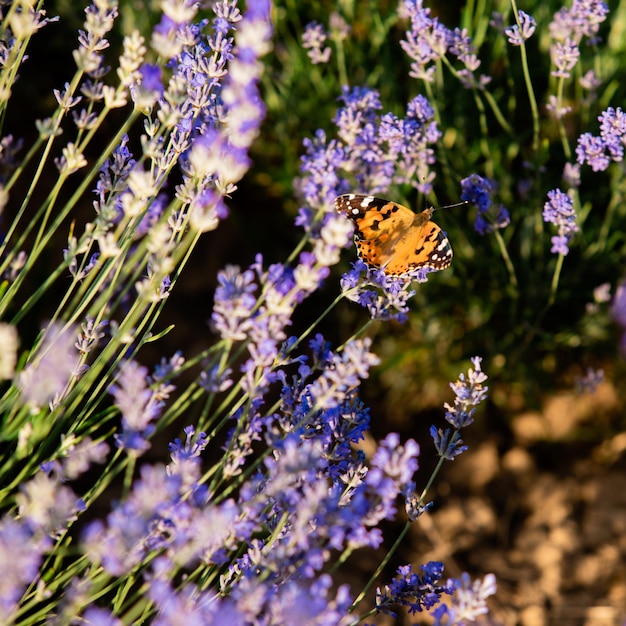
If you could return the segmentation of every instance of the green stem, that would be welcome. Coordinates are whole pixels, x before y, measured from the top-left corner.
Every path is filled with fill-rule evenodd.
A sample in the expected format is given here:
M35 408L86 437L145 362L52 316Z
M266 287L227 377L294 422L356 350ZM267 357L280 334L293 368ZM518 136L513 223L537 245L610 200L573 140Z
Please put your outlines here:
M393 545L387 553L353 603L348 612L353 612L357 607L371 587L381 574L383 570L387 565L391 558L398 548L411 526L411 522L407 522L401 532L400 532Z
M531 109L533 128L533 132L532 149L534 154L538 154L539 144L539 117L538 108L528 65L527 51L524 42L519 46L520 50L523 73ZM519 19L519 15L516 3L516 0L511 0L511 4L516 22L520 31L522 27Z

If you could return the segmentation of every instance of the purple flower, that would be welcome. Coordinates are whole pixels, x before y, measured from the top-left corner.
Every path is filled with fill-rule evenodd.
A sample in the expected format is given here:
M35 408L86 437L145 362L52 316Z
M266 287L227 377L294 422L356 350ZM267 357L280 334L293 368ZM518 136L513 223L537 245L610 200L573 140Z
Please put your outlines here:
M128 573L145 558L150 551L161 549L170 544L176 536L171 532L175 529L174 516L180 506L180 490L181 480L179 476L167 474L164 467L144 465L140 470L140 478L134 482L132 490L125 501L115 505L114 509L107 518L106 523L99 520L91 523L86 529L83 538L83 544L86 555L91 562L100 564L111 576L121 576Z
M34 534L31 528L22 522L16 521L6 514L0 522L0 560L3 564L3 574L0 580L0 620L5 623L9 623L15 617L14 612L20 599L27 588L36 578L45 553L52 545L51 539L40 533Z
M552 76L563 78L569 78L570 72L576 65L580 56L580 51L578 45L569 38L564 41L556 41L550 48L552 62L556 69L551 72Z
M433 613L435 620L435 626L441 626L449 624L457 624L475 622L477 618L488 613L486 599L496 593L496 577L492 574L487 574L483 580L472 581L467 573L463 573L460 579L451 579L449 582L454 590L450 605L440 605Z
M313 139L306 138L302 141L306 152L301 158L301 171L303 175L298 182L299 189L302 194L307 205L316 209L332 206L333 199L338 195L348 189L346 181L341 179L339 173L344 166L346 160L344 148L340 141L334 140L327 142L324 131L318 130ZM311 227L311 221L302 213L299 225L303 225L305 230Z
M94 442L90 437L86 437L76 444L67 447L67 454L62 461L63 479L74 480L86 472L92 464L103 464L106 460L109 450L109 446L104 441Z
M580 164L588 163L594 172L599 171L603 171L607 169L610 163L610 159L605 152L605 145L601 137L596 137L589 133L583 133L578 139L576 150L577 162Z
M487 396L488 387L482 385L487 380L487 376L481 369L482 358L478 357L473 357L471 361L474 367L469 369L466 377L463 373L459 374L458 380L450 385L455 394L454 407L445 402L446 414L446 420L457 429L461 429L473 423L473 416L477 407Z
M521 45L532 36L536 28L536 22L533 17L519 9L518 14L519 25L515 24L509 27L504 30L510 44L519 46Z
M256 297L253 295L257 288L254 279L254 273L250 269L242 272L238 266L229 265L223 270L219 272L217 277L219 285L215 291L213 312L211 318L212 327L225 339L240 341L245 339L250 328L252 311L256 303Z
M563 180L568 187L573 188L580 186L580 164L576 163L569 163L569 162L564 165L563 176Z
M597 43L596 36L600 25L606 18L609 12L608 5L600 0L573 0L571 8L563 7L554 15L549 27L551 37L557 41L564 41L569 38L578 45L584 36L591 39L590 43Z
M551 252L566 255L569 250L568 245L574 233L578 232L579 229L575 222L575 213L572 201L568 195L564 193L559 189L555 189L548 192L548 201L544 204L543 217L544 221L552 223L556 225L558 229L558 234L552 237L552 242L553 246Z
M330 59L331 49L327 46L323 48L328 36L322 24L315 22L310 22L305 28L302 38L303 43L303 47L306 51L313 64L327 63Z
M615 322L616 322L626 330L626 281L623 281L617 286L611 307L611 315Z
M578 139L576 151L578 164L588 163L594 171L603 171L607 169L611 161L622 162L624 154L624 146L626 142L626 116L620 107L616 108L608 107L598 118L600 125L600 136L595 136L590 133L583 133Z
M84 502L78 498L71 489L61 483L61 478L53 471L49 476L41 470L35 477L21 485L20 492L15 498L20 515L33 530L39 533L43 532L51 536L58 535L68 528L71 523L77 519L78 514L85 509Z
M414 573L410 564L398 568L398 576L388 585L382 589L378 588L376 596L376 609L381 612L396 617L397 615L393 609L394 605L407 606L410 614L414 614L419 612L428 611L440 603L442 594L452 595L455 587L453 578L445 583L442 578L444 568L442 563L432 561L420 566L421 574Z
M598 119L600 122L600 136L606 148L608 149L611 159L617 162L622 161L624 153L624 145L626 142L626 115L620 107L615 108L609 107L606 111L602 112Z
M25 367L18 375L17 384L24 402L31 404L35 408L40 408L50 404L56 406L68 391L73 377L77 377L85 370L81 366L81 357L75 346L76 338L76 331L71 327L65 327L59 323L55 323L46 328L40 343L32 352Z
M447 460L452 460L457 456L467 451L468 447L464 445L459 430L452 431L448 428L444 430L431 425L430 430L430 434L433 440L436 452L441 457Z
M405 0L400 6L400 16L411 19L410 29L406 31L406 39L401 41L401 46L412 61L409 75L414 78L421 79L427 82L432 82L434 78L435 67L433 62L445 55L447 51L450 31L435 18L430 18L430 8L424 8L421 0Z
M501 205L492 205L492 194L496 190L496 186L494 182L482 177L477 174L473 174L461 181L462 190L461 199L475 205L478 209L477 215L474 225L475 230L481 235L494 232L496 230L505 228L510 222L510 217L507 209Z
M408 301L416 292L410 288L413 277L420 282L425 282L427 272L422 268L413 275L408 275L404 277L391 277L386 275L383 270L368 267L363 261L357 259L352 265L353 269L342 276L341 283L342 291L345 297L367 308L372 319L388 320L392 319L402 322L407 321Z
M324 410L335 408L341 404L352 390L360 385L360 380L368 377L370 368L380 363L378 356L369 351L371 340L367 338L362 340L355 340L347 344L341 353L333 356L331 361L321 374L309 387L310 400L313 407Z
M110 386L109 392L114 398L115 405L122 414L122 433L116 436L118 446L129 450L136 454L144 453L149 447L148 439L154 431L154 422L161 413L164 403L148 385L148 369L132 361L125 361L121 367L115 384Z
M605 373L603 369L595 370L588 366L584 376L576 378L575 383L576 389L579 394L591 394L595 392L599 385L605 381Z
M139 84L136 89L131 90L135 104L140 108L145 109L152 107L155 102L160 98L164 90L162 82L162 68L156 65L145 63L140 67L139 72L140 76L139 80Z
M339 100L343 103L333 120L337 127L337 139L328 140L324 131L317 131L315 139L304 141L306 152L301 165L302 176L297 184L308 206L301 208L297 221L314 237L319 233L320 222L326 219L321 209L325 212L332 210L332 199L352 189L367 189L368 193L385 193L391 184L409 184L424 193L431 192L434 174L429 168L435 161L433 146L441 136L434 118L434 111L426 99L420 95L410 102L404 120L390 113L380 114L381 104L378 92L367 88L344 88Z
M84 612L81 619L81 623L85 624L85 626L122 626L122 621L118 618L112 615L112 613L107 609L92 607Z

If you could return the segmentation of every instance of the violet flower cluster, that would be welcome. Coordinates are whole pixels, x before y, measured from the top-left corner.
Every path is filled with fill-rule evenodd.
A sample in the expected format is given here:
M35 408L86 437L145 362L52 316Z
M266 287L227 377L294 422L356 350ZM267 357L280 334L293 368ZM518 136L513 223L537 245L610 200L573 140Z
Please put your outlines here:
M608 107L598 118L600 125L600 136L595 136L588 132L581 134L576 147L577 162L581 165L586 164L590 166L594 172L603 171L607 169L611 162L623 162L624 148L626 144L626 116L621 107Z
M510 44L518 46L523 45L534 33L536 29L536 20L531 16L522 10L518 10L518 16L519 24L515 24L503 30L506 35Z
M356 87L352 89L344 87L340 100L343 104L333 120L336 126L337 138L328 140L324 131L318 131L314 139L304 141L306 153L302 158L301 175L298 185L306 206L300 209L296 224L303 227L314 242L324 235L327 223L336 219L333 203L336 196L349 191L362 190L372 194L384 194L392 185L410 184L425 194L432 189L434 174L429 168L435 161L433 146L441 136L434 118L434 112L425 96L417 96L408 103L406 117L400 118L390 113L382 114L379 94L374 90ZM368 269L362 262L358 261L343 278L341 284L345 296L367 308L373 319L405 319L409 300L415 293L410 289L411 279L404 277L396 279L385 276L383 272ZM332 239L337 245L348 232L341 231L341 237ZM426 279L425 271L416 278L421 281ZM346 236L343 245L349 244ZM343 222L350 223L342 217Z
M492 196L497 189L495 182L476 174L472 174L461 181L462 192L461 199L475 205L478 209L474 225L475 230L482 235L487 234L506 227L510 222L510 216L508 210L502 205L493 205Z
M436 62L448 54L455 58L462 64L462 68L457 71L457 75L465 89L484 89L492 78L482 74L476 77L476 71L481 67L481 62L466 30L458 28L450 29L441 23L437 17L431 17L431 9L423 7L423 0L405 0L400 4L399 16L410 19L410 27L406 32L406 39L401 42L402 47L411 60L411 67L410 76L430 83L435 79Z
M559 189L555 189L548 192L548 201L544 204L543 217L544 221L552 223L557 226L557 235L551 237L552 245L551 253L566 255L569 251L569 243L574 235L579 229L575 221L576 215L571 198Z
M601 23L605 20L609 10L607 4L601 0L574 0L571 7L563 7L555 13L549 27L551 39L550 52L552 63L555 69L552 71L552 75L561 78L569 78L572 70L578 62L580 55L580 45L583 38L587 38L590 44L598 43L597 34Z

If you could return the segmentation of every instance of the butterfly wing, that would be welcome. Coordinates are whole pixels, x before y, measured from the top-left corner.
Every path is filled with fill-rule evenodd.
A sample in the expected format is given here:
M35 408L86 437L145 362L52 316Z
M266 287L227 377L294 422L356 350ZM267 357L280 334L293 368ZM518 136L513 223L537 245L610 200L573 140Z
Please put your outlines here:
M342 213L352 220L356 227L354 238L359 255L368 265L379 268L387 266L394 257L396 244L410 227L416 215L409 209L396 203L383 199L371 196L351 194L345 194L336 198L335 203L338 212Z
M390 275L397 276L409 273L422 268L438 271L446 268L451 265L453 254L448 238L440 227L430 220L430 214L425 219L423 224L417 225L407 235L397 242L392 259L385 268L385 272ZM427 209L424 213L431 212Z
M345 194L335 199L336 209L351 219L356 225L355 241L359 255L368 265L383 269L389 276L401 276L423 268L439 271L451 265L453 255L451 246L445 234L440 227L431 220L433 209L426 209L417 215L406 207L390 201L370 196L351 194Z

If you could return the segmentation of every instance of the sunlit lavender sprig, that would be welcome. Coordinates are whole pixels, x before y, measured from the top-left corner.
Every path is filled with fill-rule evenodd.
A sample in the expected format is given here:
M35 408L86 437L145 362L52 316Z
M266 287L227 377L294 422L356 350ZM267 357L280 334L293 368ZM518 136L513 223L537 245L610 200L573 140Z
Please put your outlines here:
M565 255L569 252L569 243L575 233L579 231L579 228L575 221L576 215L571 197L559 189L555 189L548 192L548 201L544 204L543 217L544 221L556 224L558 231L557 235L551 237L552 245L551 252L556 254Z
M622 162L626 143L626 116L621 107L609 107L597 117L600 124L600 136L595 136L588 132L582 134L578 139L576 150L578 164L588 164L594 172L606 170L611 162Z
M460 578L454 580L454 592L450 603L440 605L432 612L436 626L449 626L456 625L461 626L470 622L474 622L479 617L488 613L486 601L488 597L496 593L496 577L492 574L488 574L481 580L472 581L468 573L463 573Z
M402 322L406 321L409 308L408 302L415 294L415 290L411 289L411 278L421 283L426 281L427 270L421 268L409 276L403 277L388 277L383 270L371 268L358 258L352 265L352 269L343 275L341 279L341 287L345 297L368 309L372 319L388 320L393 319Z
M519 25L515 24L504 29L506 35L510 44L513 45L520 46L532 36L536 29L536 21L532 16L519 9L518 14Z
M307 54L313 64L320 64L329 62L332 49L328 46L324 46L328 36L322 24L316 22L312 22L306 25L302 38L303 47L307 52Z
M580 57L580 45L584 37L588 38L592 44L597 42L597 33L601 23L605 20L608 13L608 5L600 0L589 2L582 0L574 0L571 7L563 7L555 13L549 27L552 42L550 46L550 53L554 69L551 74L560 78L569 78L572 70L576 65Z
M453 579L442 580L444 565L439 562L430 562L420 566L420 574L413 572L411 565L399 566L398 574L389 585L377 589L376 606L377 610L384 614L398 617L396 606L406 606L411 614L426 612L439 604L444 594L453 595L455 588L455 583Z
M434 81L436 68L435 61L445 58L447 54L457 58L464 66L455 72L462 85L467 89L476 89L483 90L491 80L490 76L482 75L477 77L475 73L482 64L466 30L458 28L450 29L440 23L437 17L431 17L431 9L423 7L423 0L406 0L400 5L399 16L410 19L410 28L405 32L406 39L401 41L401 45L411 60L411 69L409 76L430 83Z
M477 406L486 399L488 388L482 384L487 380L487 376L481 369L482 357L473 357L471 360L474 368L469 368L466 377L463 373L459 374L458 380L450 385L455 394L454 407L445 402L446 414L446 419L455 429L461 429L473 423L473 417Z
M473 423L477 406L486 399L488 388L482 384L487 380L487 375L482 371L481 366L482 359L474 356L471 360L474 367L469 369L467 375L460 373L457 382L449 384L456 395L453 406L446 402L444 406L446 410L445 418L453 426L454 431L431 426L430 430L437 452L442 459L451 460L467 450L460 436L460 430Z
M431 9L423 7L422 0L405 0L400 6L399 16L410 19L411 27L406 33L406 40L401 41L401 46L412 60L410 73L411 77L429 82L434 80L435 67L433 62L445 55L447 51L450 34L448 29L435 17L430 17Z

